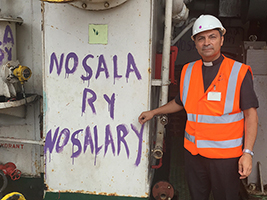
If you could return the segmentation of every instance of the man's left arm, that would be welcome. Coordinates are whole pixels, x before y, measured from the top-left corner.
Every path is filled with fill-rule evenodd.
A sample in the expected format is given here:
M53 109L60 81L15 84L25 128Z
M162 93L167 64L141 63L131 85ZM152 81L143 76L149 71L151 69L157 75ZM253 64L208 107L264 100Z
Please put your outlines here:
M251 151L253 151L253 147L256 139L257 133L258 121L258 117L256 108L250 108L243 111L244 115L245 125L245 136L244 149L248 149ZM251 155L247 153L243 153L239 160L239 174L241 175L240 179L243 179L249 176L252 170L252 157Z

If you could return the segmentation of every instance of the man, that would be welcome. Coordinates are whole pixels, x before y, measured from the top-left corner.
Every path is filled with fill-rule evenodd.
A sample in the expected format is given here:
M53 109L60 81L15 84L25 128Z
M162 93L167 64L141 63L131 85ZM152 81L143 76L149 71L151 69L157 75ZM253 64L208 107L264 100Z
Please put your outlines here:
M257 133L257 126L258 120L256 108L258 107L258 101L253 88L251 67L228 58L221 54L221 47L223 43L226 30L218 19L210 15L202 15L194 22L192 39L195 43L196 48L202 59L185 65L182 70L180 82L180 91L175 99L165 105L153 110L144 112L139 117L139 122L142 124L149 120L156 115L178 112L184 108L187 113L187 123L186 123L184 144L185 150L185 162L186 176L192 200L208 200L211 190L215 200L239 200L239 187L240 183L239 179L244 179L251 173L252 165L253 148Z

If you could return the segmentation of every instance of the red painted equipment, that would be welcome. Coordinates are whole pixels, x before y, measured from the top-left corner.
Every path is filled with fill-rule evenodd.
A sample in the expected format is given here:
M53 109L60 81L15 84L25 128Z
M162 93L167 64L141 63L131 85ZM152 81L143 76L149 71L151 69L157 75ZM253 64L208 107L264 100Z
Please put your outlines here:
M175 63L178 53L178 48L175 46L171 46L170 53L171 51L170 58L170 63L169 76L171 80L171 84L172 83L176 85L177 85L177 80L175 80ZM155 75L155 79L161 79L161 72L162 58L162 54L158 53L157 55L156 53L156 58Z
M10 176L12 180L18 180L21 176L21 171L17 169L16 170L16 165L14 163L10 162L7 163L3 165L0 165L0 170L2 170L3 171L5 175L9 175Z

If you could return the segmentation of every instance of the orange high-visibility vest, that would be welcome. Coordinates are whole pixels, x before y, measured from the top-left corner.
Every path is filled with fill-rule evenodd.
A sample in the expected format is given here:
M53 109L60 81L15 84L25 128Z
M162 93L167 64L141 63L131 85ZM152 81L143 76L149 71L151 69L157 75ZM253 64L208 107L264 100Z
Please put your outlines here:
M242 156L243 135L244 129L244 115L240 108L240 91L243 80L248 70L252 72L250 66L238 62L225 57L216 76L207 90L204 93L204 87L202 71L202 60L190 63L184 66L181 75L180 92L180 96L187 114L187 121L185 130L184 147L194 155L199 154L208 158L230 158Z

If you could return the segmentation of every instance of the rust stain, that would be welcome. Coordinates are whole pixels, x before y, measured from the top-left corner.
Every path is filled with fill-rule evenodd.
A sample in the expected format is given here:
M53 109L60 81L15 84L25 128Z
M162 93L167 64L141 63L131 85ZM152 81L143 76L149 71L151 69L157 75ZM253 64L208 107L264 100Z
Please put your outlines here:
M141 198L145 198L148 197L149 194L147 193L145 193L145 196L141 196Z
M34 164L35 168L38 169L39 169L39 165L37 161L35 161Z
M44 186L46 190L49 190L49 187L46 183Z
M108 196L119 196L119 195L115 193L110 193L112 194L108 194Z
M52 3L64 3L76 1L74 0L40 0L42 1Z
M110 196L120 196L116 193L108 193L110 194L103 192L101 193L99 193L99 195Z
M124 195L120 195L116 193L110 193L102 192L98 193L95 191L91 192L82 190L72 191L74 190L60 190L60 191L49 188L49 187L46 183L46 191L51 192L69 193L75 193L90 194L98 195L107 196L126 196ZM141 198L145 198L148 197L148 193L145 193L145 195L142 195ZM132 197L132 195L127 195L127 197ZM111 186L110 184L109 186Z
M151 73L151 68L148 68L148 73Z
M76 193L84 193L86 191L82 190L77 190Z

